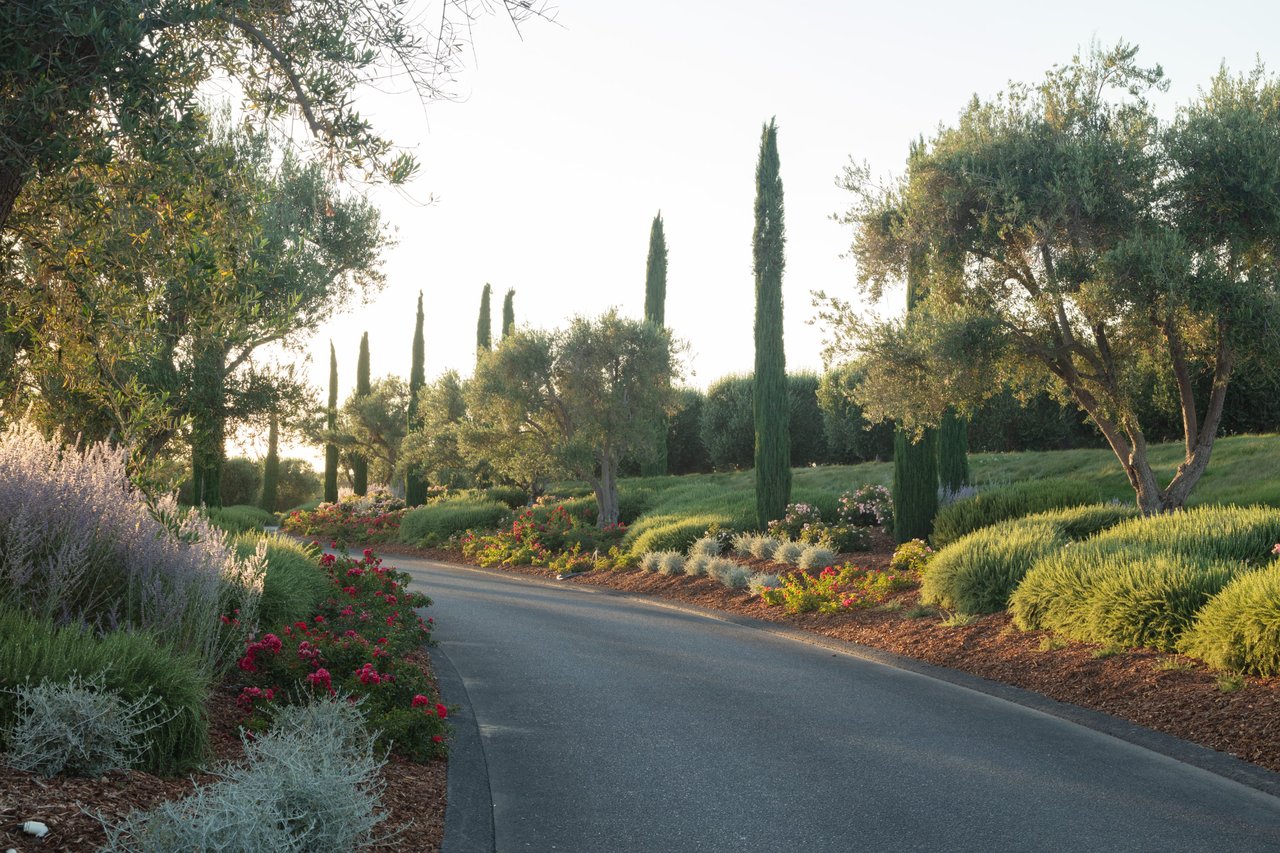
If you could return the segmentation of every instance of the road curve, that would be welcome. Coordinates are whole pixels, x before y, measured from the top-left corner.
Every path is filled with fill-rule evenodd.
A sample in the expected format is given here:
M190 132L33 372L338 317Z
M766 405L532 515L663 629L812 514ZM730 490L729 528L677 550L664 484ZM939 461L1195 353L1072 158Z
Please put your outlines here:
M964 687L717 619L568 585L564 587L405 557L387 561L412 574L415 587L432 596L438 648L434 650L447 702L461 704L459 744L450 768L451 798L444 853L533 851L681 853L685 851L1077 851L1272 851L1280 849L1280 798L1066 720ZM471 719L479 728L478 748L465 749Z

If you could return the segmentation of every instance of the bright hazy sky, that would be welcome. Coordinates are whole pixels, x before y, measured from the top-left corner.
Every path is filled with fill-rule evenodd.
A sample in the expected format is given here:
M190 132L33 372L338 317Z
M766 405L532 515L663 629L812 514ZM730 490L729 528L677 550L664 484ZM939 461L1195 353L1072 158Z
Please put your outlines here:
M728 373L750 371L753 362L751 245L755 166L762 123L776 115L786 208L785 343L788 369L820 369L820 329L810 324L812 290L852 296L855 273L852 261L840 258L852 235L829 218L850 200L833 182L850 156L869 162L875 175L899 174L911 139L953 121L973 93L989 98L1012 80L1034 81L1095 39L1107 47L1122 39L1141 45L1140 62L1162 65L1173 86L1158 102L1167 118L1225 63L1234 71L1249 70L1258 58L1280 72L1280 4L1272 2L973 2L856 3L797 0L791 3L561 0L555 24L529 22L518 36L504 17L481 20L453 101L420 105L412 94L364 96L359 105L388 135L417 153L423 169L408 193L426 206L385 188L371 192L399 240L386 256L387 287L366 305L355 305L316 335L309 353L314 384L327 386L329 339L338 349L341 399L353 390L359 335L370 332L372 375L408 375L416 293L425 293L427 380L450 368L470 374L481 287L492 283L494 338L501 326L501 295L513 287L518 324L556 328L576 313L595 315L612 308L640 317L650 222L661 209L669 248L666 324L689 345L686 382L701 387Z

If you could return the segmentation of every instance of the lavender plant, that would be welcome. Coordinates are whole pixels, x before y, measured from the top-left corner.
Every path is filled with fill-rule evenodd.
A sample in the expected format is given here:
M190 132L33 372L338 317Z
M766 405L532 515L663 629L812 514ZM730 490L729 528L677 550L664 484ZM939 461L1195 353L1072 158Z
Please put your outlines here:
M172 496L153 503L129 481L125 467L127 452L102 443L81 447L64 446L59 437L45 438L34 426L19 421L0 433L0 597L37 615L61 623L84 623L103 633L124 626L155 632L183 650L196 652L212 673L229 645L237 642L220 625L219 616L238 607L242 625L252 624L265 570L263 551L241 561L227 546L226 535L196 512L180 512Z

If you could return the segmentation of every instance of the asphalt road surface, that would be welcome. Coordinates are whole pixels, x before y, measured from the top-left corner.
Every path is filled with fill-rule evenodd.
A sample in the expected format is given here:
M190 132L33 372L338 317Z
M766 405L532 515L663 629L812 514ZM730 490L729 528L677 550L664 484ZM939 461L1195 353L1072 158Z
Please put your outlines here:
M444 853L539 851L598 853L713 851L1245 851L1280 850L1280 798L1067 720L980 691L714 618L574 585L555 585L395 556L387 561L413 574L417 587L432 596L438 648L433 650L446 702L459 704Z

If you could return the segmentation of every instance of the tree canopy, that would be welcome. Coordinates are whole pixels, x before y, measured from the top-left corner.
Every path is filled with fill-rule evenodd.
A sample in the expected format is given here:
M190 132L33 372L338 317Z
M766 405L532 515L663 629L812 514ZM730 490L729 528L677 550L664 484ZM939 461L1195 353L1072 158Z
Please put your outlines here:
M1028 393L1047 388L1076 403L1097 425L1126 472L1142 509L1149 513L1180 507L1209 462L1234 364L1242 351L1280 353L1280 303L1276 264L1280 214L1280 84L1261 69L1239 77L1222 70L1202 96L1162 127L1146 96L1166 85L1162 70L1136 63L1137 48L1123 43L1051 69L1040 85L1015 85L989 102L975 97L955 123L912 147L905 176L887 186L876 185L863 165L847 168L843 181L858 199L842 220L853 227L860 285L874 298L904 278L914 256L924 259L925 298L904 320L863 321L846 301L819 296L832 332L827 355L859 355L865 374L858 400L870 418L895 418L913 430L937 424L950 402L967 411L1009 385ZM1135 405L1136 388L1154 370L1177 389L1186 456L1164 487L1148 461L1146 436ZM1202 366L1214 375L1208 395L1197 396L1192 377Z

